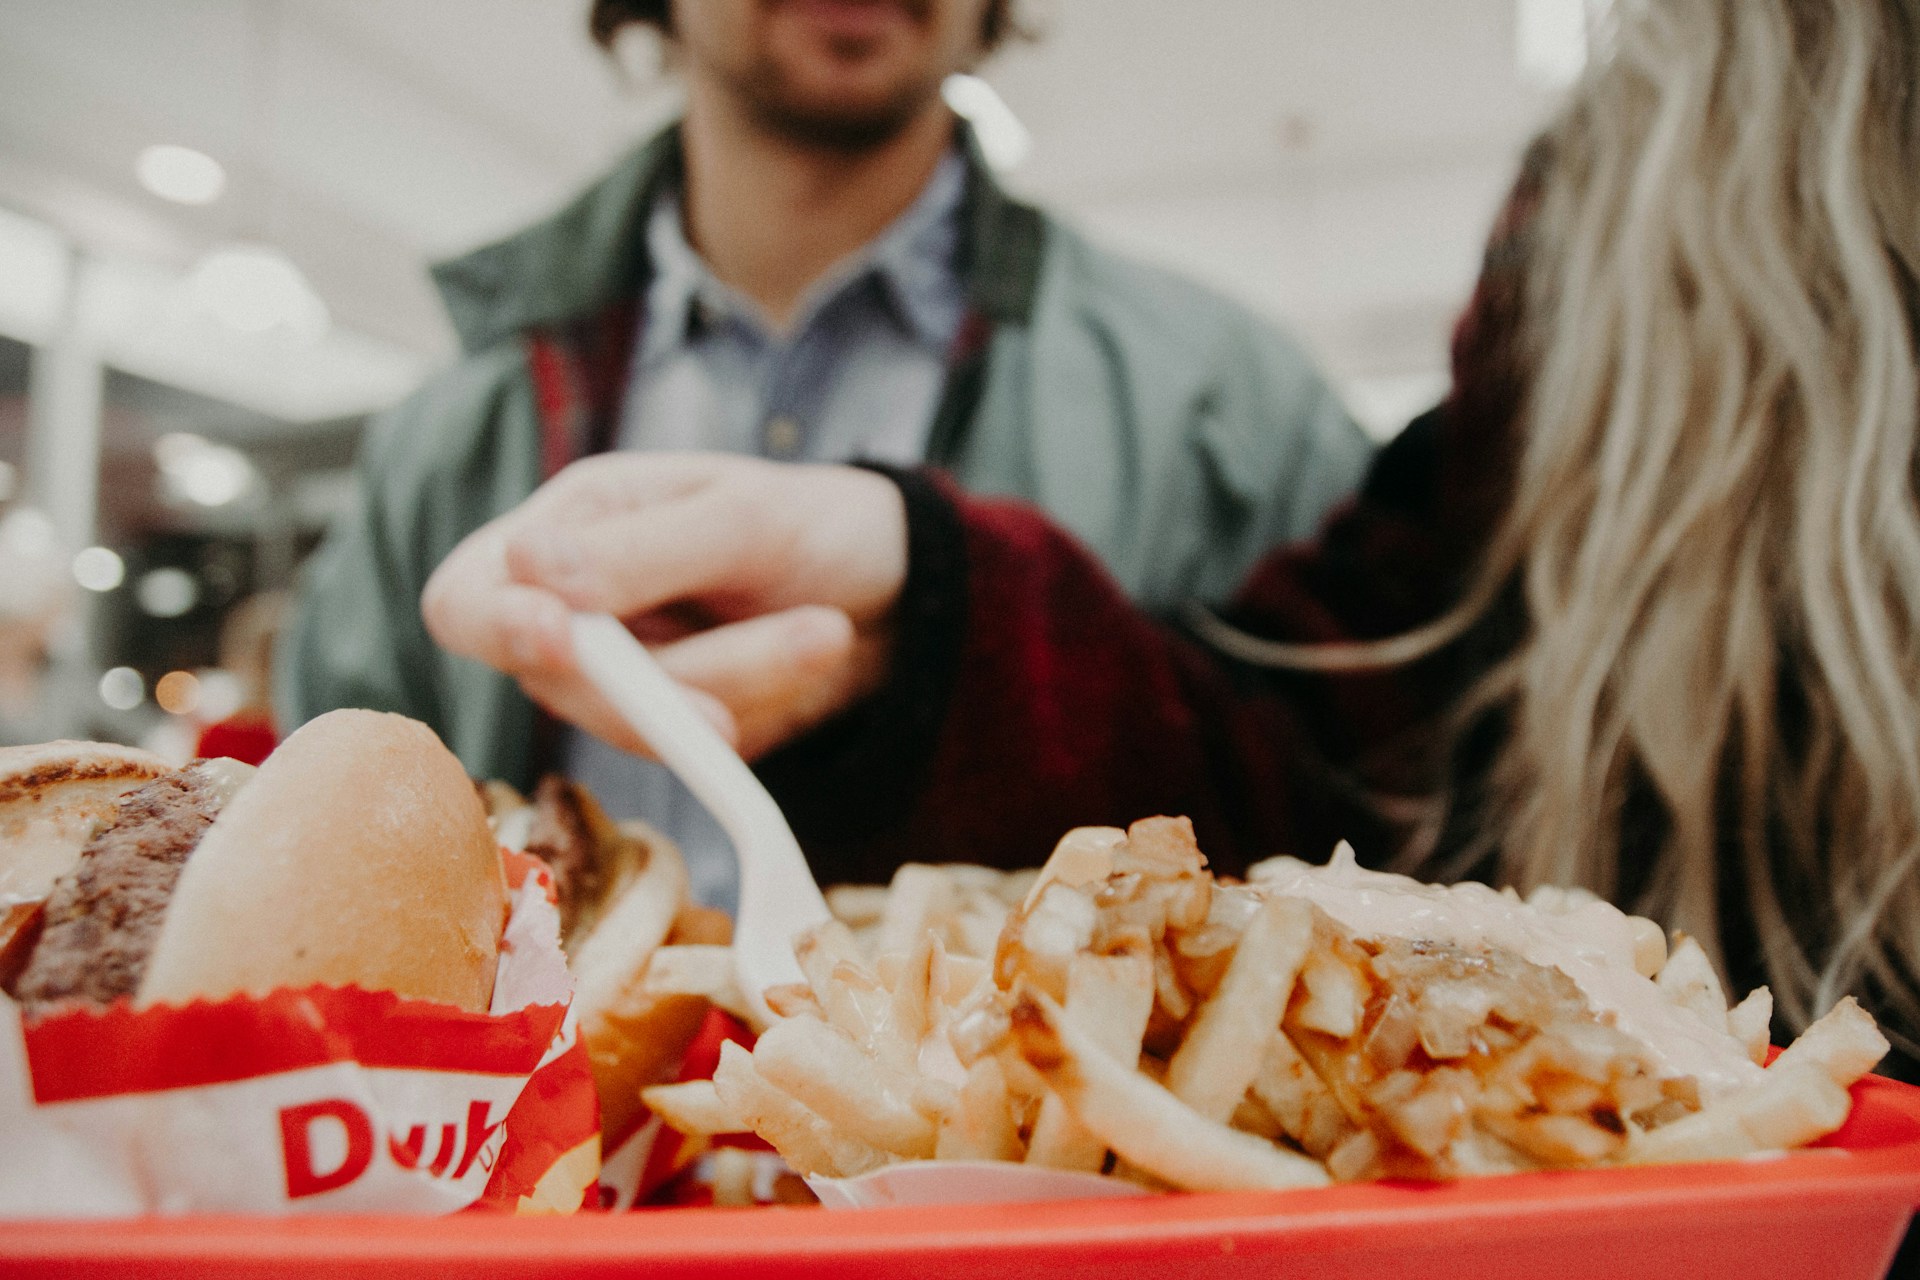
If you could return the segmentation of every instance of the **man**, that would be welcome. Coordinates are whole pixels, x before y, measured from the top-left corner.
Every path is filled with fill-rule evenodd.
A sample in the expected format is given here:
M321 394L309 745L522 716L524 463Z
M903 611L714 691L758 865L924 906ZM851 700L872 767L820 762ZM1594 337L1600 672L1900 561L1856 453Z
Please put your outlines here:
M781 460L933 463L971 489L1033 500L1095 550L1134 598L1161 612L1228 592L1262 548L1312 531L1327 508L1356 487L1369 457L1363 438L1299 350L1231 305L1184 282L1111 256L997 187L939 94L946 76L971 67L1008 33L1008 0L596 0L590 22L603 40L629 21L658 27L687 88L686 116L549 221L435 272L467 354L370 433L360 495L316 560L282 654L280 710L287 727L339 704L394 708L433 723L474 774L526 785L539 770L559 765L597 790L618 813L644 813L688 843L699 894L716 902L730 897L730 859L701 856L719 838L690 799L652 767L540 714L519 682L434 649L418 610L425 578L462 537L520 502L569 461L608 450L726 450Z

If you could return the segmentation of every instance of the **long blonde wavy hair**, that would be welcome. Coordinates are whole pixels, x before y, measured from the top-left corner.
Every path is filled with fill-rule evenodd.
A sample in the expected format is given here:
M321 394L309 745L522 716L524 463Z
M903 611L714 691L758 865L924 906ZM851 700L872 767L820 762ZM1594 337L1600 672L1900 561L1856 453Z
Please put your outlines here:
M1603 51L1547 137L1552 158L1529 234L1519 366L1525 373L1512 501L1463 604L1426 629L1385 642L1332 648L1265 647L1265 659L1325 670L1410 661L1457 637L1516 585L1529 618L1526 636L1469 696L1467 710L1501 709L1508 726L1479 809L1504 879L1516 885L1579 884L1611 896L1622 886L1622 806L1629 787L1650 786L1666 810L1663 844L1626 855L1651 859L1640 908L1694 935L1718 958L1722 894L1748 903L1781 1012L1802 1026L1846 990L1866 986L1910 1028L1920 1017L1920 506L1916 506L1916 276L1920 265L1920 0L1618 0Z

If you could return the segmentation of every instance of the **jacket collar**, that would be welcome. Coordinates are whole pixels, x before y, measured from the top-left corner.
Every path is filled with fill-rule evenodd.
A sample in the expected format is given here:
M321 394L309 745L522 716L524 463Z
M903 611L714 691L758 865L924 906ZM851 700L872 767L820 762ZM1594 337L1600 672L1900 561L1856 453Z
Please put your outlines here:
M433 267L431 272L464 348L474 352L530 330L566 329L638 296L650 275L645 229L648 213L663 183L676 178L682 161L677 123L648 140L559 212L514 236ZM1046 225L1036 209L1011 198L992 178L970 130L960 125L968 172L962 219L961 269L970 309L989 322L1024 322L1030 314L1037 286Z

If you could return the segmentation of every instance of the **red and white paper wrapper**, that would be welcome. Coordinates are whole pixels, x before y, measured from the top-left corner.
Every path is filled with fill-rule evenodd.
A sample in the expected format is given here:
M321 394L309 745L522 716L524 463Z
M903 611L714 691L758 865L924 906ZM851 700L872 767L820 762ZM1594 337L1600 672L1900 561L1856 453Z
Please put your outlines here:
M599 1167L598 1109L583 1043L577 1035L548 872L535 858L506 854L510 903L491 1009L485 1014L354 988L279 989L267 995L135 1010L126 1001L99 1012L76 1009L24 1025L17 1004L0 995L0 1217L86 1217L188 1212L442 1214L468 1209L571 1212L592 1193Z
M674 1185L697 1160L705 1147L664 1126L660 1118L642 1109L631 1128L622 1133L604 1133L604 1161L599 1177L599 1203L604 1209L621 1210L657 1205L686 1203ZM719 1009L711 1009L687 1050L675 1081L710 1080L717 1066L721 1044L730 1040L751 1048L755 1036L743 1023ZM722 1142L771 1152L771 1148L750 1135L728 1135Z

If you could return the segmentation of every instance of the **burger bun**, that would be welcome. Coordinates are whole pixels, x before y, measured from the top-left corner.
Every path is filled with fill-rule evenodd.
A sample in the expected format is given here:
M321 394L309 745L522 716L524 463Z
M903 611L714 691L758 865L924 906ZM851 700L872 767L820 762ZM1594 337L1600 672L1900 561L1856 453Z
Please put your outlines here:
M501 862L479 797L461 765L427 726L399 715L343 709L318 717L289 736L221 811L182 870L136 996L136 1004L171 1003L319 984L381 990L480 1012L490 1006L507 901Z
M112 744L66 740L0 749L0 907L43 899L56 879L71 867L96 829L113 818L118 797L174 769L165 760L148 752Z

